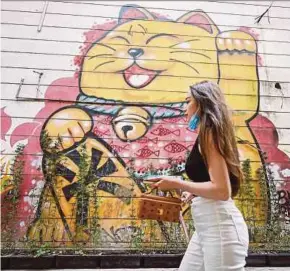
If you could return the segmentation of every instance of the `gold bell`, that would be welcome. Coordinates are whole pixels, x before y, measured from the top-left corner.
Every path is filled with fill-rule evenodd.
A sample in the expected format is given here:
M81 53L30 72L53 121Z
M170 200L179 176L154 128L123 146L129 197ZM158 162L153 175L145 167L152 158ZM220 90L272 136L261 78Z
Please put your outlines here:
M140 107L130 106L121 109L113 120L112 119L113 128L117 136L123 141L134 141L139 139L143 137L147 132L150 127L152 122L152 118L148 111Z

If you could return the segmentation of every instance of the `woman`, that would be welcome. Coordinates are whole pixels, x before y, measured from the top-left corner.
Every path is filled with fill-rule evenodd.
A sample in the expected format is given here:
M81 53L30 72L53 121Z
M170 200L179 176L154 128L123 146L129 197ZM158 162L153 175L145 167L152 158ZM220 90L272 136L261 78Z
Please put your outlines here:
M195 231L189 244L180 266L179 271L189 271L244 270L245 260L249 243L247 226L240 212L235 205L232 199L238 192L242 178L236 142L229 112L223 95L218 85L207 80L192 86L186 98L188 103L186 113L189 120L189 128L198 132L197 140L186 162L185 170L191 181L187 182L167 176L154 177L150 179L151 187L157 187L162 190L180 189L183 191L182 198L186 203L192 199L192 216L194 221Z

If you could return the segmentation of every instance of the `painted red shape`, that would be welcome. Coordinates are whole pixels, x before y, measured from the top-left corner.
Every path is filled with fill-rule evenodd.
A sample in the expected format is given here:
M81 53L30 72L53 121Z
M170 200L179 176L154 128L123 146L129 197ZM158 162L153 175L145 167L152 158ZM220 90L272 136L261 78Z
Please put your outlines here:
M268 119L267 118L257 114L256 118L251 121L250 126L253 131L261 149L266 152L268 157L268 161L278 163L289 163L290 161L289 157L282 151L278 148L279 141L278 134L276 128L272 122Z
M79 76L79 71L82 65L84 58L87 54L88 50L102 37L115 27L117 25L117 21L112 21L107 23L101 24L97 24L93 26L92 25L92 29L84 33L85 40L83 45L80 50L80 54L74 57L74 65L77 66L77 70L74 75L74 76L76 80Z
M5 141L5 136L10 128L12 123L11 117L7 114L5 112L5 107L4 107L2 108L1 109L1 139Z
M35 133L35 130L42 124L37 122L33 122L31 123L24 123L18 126L13 130L10 140L10 145L13 146L18 142L18 141L23 140L28 138Z
M284 170L290 169L290 159L283 151L278 148L279 141L279 137L275 126L268 118L258 115L250 122L250 126L262 151L266 152L267 156L266 163L273 163L279 167L279 176L284 182L284 189L290 191L290 177L284 176L280 173Z

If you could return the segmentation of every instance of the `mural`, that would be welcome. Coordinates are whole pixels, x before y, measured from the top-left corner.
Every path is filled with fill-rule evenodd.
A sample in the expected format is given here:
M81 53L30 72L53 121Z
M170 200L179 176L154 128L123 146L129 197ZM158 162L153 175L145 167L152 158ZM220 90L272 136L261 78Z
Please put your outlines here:
M70 246L77 244L126 248L140 236L143 246L158 246L158 243L182 240L182 234L172 235L172 225L158 221L141 221L136 218L136 199L147 189L142 180L146 176L161 174L179 175L187 179L184 172L185 159L196 138L196 134L188 130L184 114L185 98L190 85L203 80L212 80L218 83L224 91L228 103L232 109L241 161L249 161L249 179L236 201L248 221L256 226L262 226L271 220L271 211L269 183L267 178L261 178L261 174L266 174L264 151L267 155L267 163L274 161L282 180L290 179L283 172L289 169L289 157L277 148L278 138L274 125L264 117L259 115L259 98L258 57L256 39L248 28L222 32L205 12L198 10L188 12L174 22L142 7L129 5L121 8L118 22L113 21L103 25L98 25L86 33L86 41L81 49L82 55L75 58L75 63L79 68L74 77L58 79L47 88L45 105L35 117L33 122L21 124L13 131L9 142L5 136L11 125L11 119L2 108L2 141L13 151L22 139L25 146L19 157L24 157L22 181L16 185L22 196L17 203L17 213L14 218L6 218L12 203L3 201L2 228L17 228L15 238L37 242L50 242L51 246ZM15 160L4 152L1 164L2 197L8 199L15 187L12 176L11 165ZM281 204L286 219L289 219L289 188L282 182L279 188ZM253 196L250 200L254 200L251 210L244 208L250 186ZM184 215L188 217L188 205L184 210Z

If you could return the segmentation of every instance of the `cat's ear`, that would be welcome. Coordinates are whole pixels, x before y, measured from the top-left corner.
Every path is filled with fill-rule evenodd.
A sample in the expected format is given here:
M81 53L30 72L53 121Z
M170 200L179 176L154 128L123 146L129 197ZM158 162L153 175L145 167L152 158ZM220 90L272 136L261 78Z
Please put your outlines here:
M130 20L138 19L151 20L155 20L155 19L154 15L144 8L137 5L135 5L131 4L133 5L126 5L122 7L119 14L119 18L118 23L123 23Z
M215 34L219 33L219 29L218 28L212 20L206 13L201 10L193 10L195 11L191 11L181 16L181 17L177 19L177 22L188 24L192 24L193 25L201 28L205 30L209 33L211 34Z

